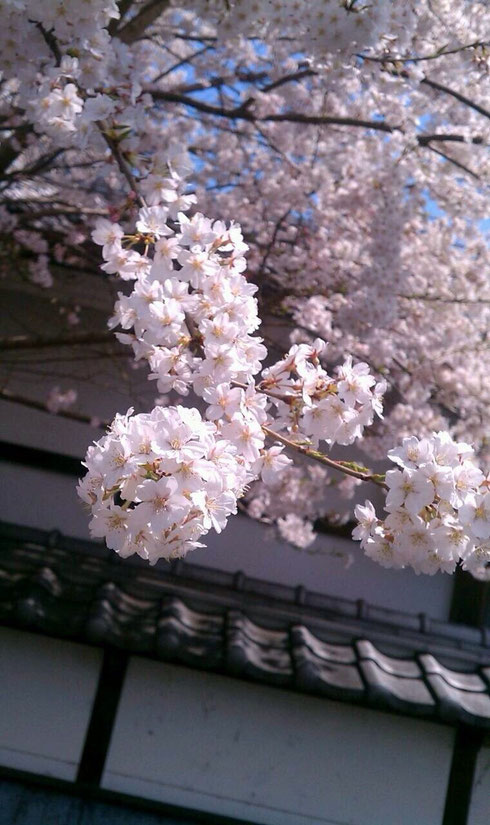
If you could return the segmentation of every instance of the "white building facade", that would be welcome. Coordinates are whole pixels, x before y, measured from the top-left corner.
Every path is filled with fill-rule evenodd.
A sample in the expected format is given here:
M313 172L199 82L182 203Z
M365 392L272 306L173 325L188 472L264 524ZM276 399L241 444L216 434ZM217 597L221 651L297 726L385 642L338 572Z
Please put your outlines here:
M360 557L357 546L341 536L326 536L317 555L302 554L272 538L264 528L240 515L209 547L171 565L161 561L154 569L134 560L123 560L88 539L87 520L75 494L76 475L87 444L98 435L90 427L5 401L1 402L2 430L1 594L0 825L111 825L195 822L271 825L486 825L490 818L490 633L485 620L454 624L456 597L453 577L419 577L407 572L384 570ZM481 588L477 595L480 614L487 608ZM347 571L349 553L356 558Z

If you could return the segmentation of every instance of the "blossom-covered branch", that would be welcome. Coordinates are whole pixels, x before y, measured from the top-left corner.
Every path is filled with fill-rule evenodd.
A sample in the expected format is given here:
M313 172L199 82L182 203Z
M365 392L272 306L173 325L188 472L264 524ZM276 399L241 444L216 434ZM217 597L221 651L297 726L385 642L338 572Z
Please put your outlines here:
M489 403L488 284L485 272L489 257L485 226L490 134L485 98L488 81L488 25L482 3L444 0L418 3L382 0L368 4L330 0L149 2L9 0L0 11L2 89L0 119L6 146L1 153L0 265L9 278L44 290L77 272L93 272L102 246L104 279L123 282L110 324L170 402L147 414L118 416L108 434L89 450L80 493L92 510L91 530L123 555L135 552L151 561L186 554L209 529L221 530L241 498L252 515L277 523L282 535L304 548L314 540L313 523L326 512L332 469L346 475L337 488L349 497L363 481L387 489L387 518L382 522L366 504L356 536L376 560L421 571L453 570L457 562L483 576L488 558L486 478L466 442L472 441L483 463L489 457L485 418ZM383 476L351 461L348 449L355 442L374 459L397 456L400 468ZM269 324L279 318L288 334L276 346L287 354L278 360L265 346ZM73 403L73 392L53 388L53 405ZM328 454L332 445L348 448L342 460ZM415 465L406 451L415 444L420 454Z

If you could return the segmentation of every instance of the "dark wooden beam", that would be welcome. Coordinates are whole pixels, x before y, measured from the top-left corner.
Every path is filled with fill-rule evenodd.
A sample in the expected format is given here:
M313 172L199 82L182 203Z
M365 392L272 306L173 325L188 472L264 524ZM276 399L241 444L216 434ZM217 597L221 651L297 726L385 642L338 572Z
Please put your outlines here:
M442 825L467 825L469 811L474 780L475 768L479 750L483 742L484 734L482 730L462 725L456 729L454 745L445 803Z
M103 661L96 694L77 776L77 782L90 785L100 785L110 743L114 723L124 682L129 657L127 653L115 649L107 648L104 652Z
M458 568L455 574L450 608L449 621L481 628L490 627L490 582L483 582L476 579L469 573Z

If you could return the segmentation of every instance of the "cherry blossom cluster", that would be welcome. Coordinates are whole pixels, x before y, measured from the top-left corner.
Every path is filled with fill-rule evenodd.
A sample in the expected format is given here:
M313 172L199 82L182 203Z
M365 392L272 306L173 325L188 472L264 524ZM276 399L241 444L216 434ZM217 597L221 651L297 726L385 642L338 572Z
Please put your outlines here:
M325 468L312 462L304 463L297 461L287 463L288 459L278 446L272 446L265 455L261 475L263 480L255 482L247 493L246 498L247 514L267 524L275 524L280 535L292 546L304 549L310 546L317 537L314 527L315 520L325 515L325 491L334 481ZM276 472L270 476L268 470L273 461Z
M94 253L90 239L96 215L100 217L93 238L103 246L105 279L99 286L109 294L113 274L125 281L111 323L139 361L147 363L160 393L195 394L201 414L240 455L254 482L245 500L250 511L277 524L284 537L305 548L313 541L315 520L330 511L331 476L324 466L306 467L319 450L362 440L362 448L377 459L402 438L447 429L455 439L474 441L480 457L490 452L486 423L490 394L488 244L482 219L488 214L490 128L487 107L490 55L487 5L479 0L282 0L173 0L164 4L144 0L5 0L0 9L1 127L0 273L58 292L72 277L93 277ZM293 347L277 365L265 354L269 339L279 353ZM385 376L391 392L381 421L382 380ZM304 454L293 468L284 450ZM349 475L343 487L349 492L360 479ZM258 298L264 325L259 339ZM183 186L191 174L194 196Z
M300 3L295 0L236 0L232 2L221 0L212 8L206 0L200 0L192 5L198 13L208 18L213 15L218 24L217 31L220 38L236 37L241 34L272 38L278 34L294 36L296 43L314 54L320 55L326 51L350 53L355 46L361 50L377 43L382 35L402 36L402 24L413 29L416 21L412 4L406 1L404 11L400 4L394 4L388 0L375 0L369 3L359 3L354 0L312 0Z
M117 0L20 0L3 0L0 11L2 50L0 54L0 69L7 78L14 77L18 82L28 84L34 80L41 65L46 67L52 63L52 49L59 49L62 55L65 48L73 53L79 53L83 67L99 62L99 73L94 65L91 69L93 80L102 78L105 56L104 52L111 49L107 27L111 20L120 18Z
M61 390L59 386L55 386L50 391L46 403L46 408L52 413L56 414L61 410L69 409L77 400L77 391L73 389Z
M223 411L227 404L217 389L214 395L212 389L231 381L247 384L259 370L266 351L261 340L251 334L259 325L256 301L253 296L258 287L249 283L242 274L246 266L244 253L247 249L238 226L208 219L198 212L189 219L182 210L187 209L196 198L177 193L181 178L170 159L166 165L167 177L162 179L153 173L142 183L142 190L150 195L152 205L140 208L135 233L126 237L121 225L100 218L93 233L94 241L102 245L105 262L102 268L109 273L117 273L125 280L136 281L130 296L120 293L110 325L135 331L131 334L118 334L121 341L132 344L136 358L146 358L160 392L165 393L174 390L185 396L191 387L195 393ZM175 229L170 228L168 221L172 221Z
M67 0L6 0L0 9L0 71L5 79L4 96L10 94L17 105L25 109L38 134L50 139L57 146L95 147L103 145L96 124L112 116L117 108L117 119L127 125L134 116L134 101L140 89L131 57L124 45L110 38L107 28L111 21L120 18L116 0Z
M366 363L353 364L349 355L342 365L336 366L334 378L322 367L320 359L326 354L327 345L319 338L311 344L293 345L285 357L270 368L265 368L259 388L270 394L276 412L275 427L279 430L285 429L301 440L305 436L316 446L323 440L330 446L335 443L342 445L349 445L362 436L364 427L373 423L374 415L382 416L382 397L386 389L386 381L377 382Z
M211 529L221 532L230 514L236 513L237 503L249 478L244 461L229 441L222 439L218 428L210 422L204 421L197 409L178 407L157 407L149 414L132 415L132 409L125 415L116 417L107 435L90 447L85 462L88 472L79 484L78 493L91 509L92 517L89 527L93 536L104 537L108 547L125 557L136 554L153 564L160 558L173 559L185 556L188 551L202 545L198 540Z
M159 156L140 187L151 204L140 207L134 233L125 233L121 224L99 218L92 236L102 248L105 271L135 283L129 296L120 292L111 326L120 325L131 332L118 333L119 340L132 346L136 358L147 360L159 391L186 395L191 389L206 405L205 417L231 451L239 455L249 482L259 478L265 487L277 488L291 461L284 453L284 444L265 448L265 437L285 432L293 450L298 443L316 448L320 443L349 445L362 436L364 427L372 423L375 413L382 416L382 397L386 382L377 382L365 363L353 365L351 357L335 369L335 379L320 365L327 346L319 339L312 344L293 345L285 357L263 371L260 381L254 382L267 352L261 339L253 335L259 324L255 294L256 286L246 281L244 253L247 249L238 226L212 222L197 211L190 219L182 210L190 207L194 199L182 194L187 165L184 156L171 149L166 161ZM290 510L276 518L281 534L301 548L308 546L315 538L312 521ZM92 532L97 534L100 522L92 521ZM227 478L221 480L222 490L227 489ZM182 553L191 546L183 545Z
M423 439L412 437L404 439L401 446L389 451L388 458L398 466L386 473L387 496L385 505L388 515L384 520L378 519L371 501L355 507L355 513L360 525L354 529L353 537L360 540L366 555L387 567L411 567L418 573L454 572L458 561L476 577L485 578L488 574L487 566L490 562L490 481L475 464L474 451L469 444L454 441L447 432L440 432Z

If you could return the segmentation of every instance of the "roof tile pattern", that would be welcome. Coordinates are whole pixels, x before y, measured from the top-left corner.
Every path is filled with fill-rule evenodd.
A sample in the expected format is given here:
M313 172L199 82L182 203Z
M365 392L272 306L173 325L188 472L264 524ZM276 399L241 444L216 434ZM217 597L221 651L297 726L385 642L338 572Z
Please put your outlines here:
M260 582L183 563L150 570L139 564L122 564L99 546L45 533L0 525L0 617L4 623L96 644L115 646L138 654L340 700L451 723L462 722L490 729L490 650L487 636L474 628L456 626L347 601Z

